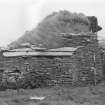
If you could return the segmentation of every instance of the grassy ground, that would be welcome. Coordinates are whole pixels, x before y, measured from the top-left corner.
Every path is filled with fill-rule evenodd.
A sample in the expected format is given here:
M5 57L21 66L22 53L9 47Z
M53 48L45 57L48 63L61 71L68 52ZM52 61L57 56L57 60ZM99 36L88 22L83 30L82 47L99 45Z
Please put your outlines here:
M18 92L15 90L11 90L1 91L0 94L0 105L105 105L105 85L104 83L99 85L98 85L94 87L93 86L89 87L75 87L77 88L64 87L60 88L62 87L46 88L41 89L27 90L22 90L22 89ZM47 97L43 100L39 101L40 100L34 100L36 99L32 100L29 98L32 96L43 96Z

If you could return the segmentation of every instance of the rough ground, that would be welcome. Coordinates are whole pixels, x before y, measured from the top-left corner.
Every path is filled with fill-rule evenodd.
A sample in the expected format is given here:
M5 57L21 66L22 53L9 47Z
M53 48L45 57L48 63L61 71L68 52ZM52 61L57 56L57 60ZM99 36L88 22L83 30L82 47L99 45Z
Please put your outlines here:
M16 90L12 90L0 91L0 105L105 105L105 83L101 83L103 84L98 85L94 87L95 86L85 87L78 87L74 88L62 87L63 88L58 87L50 88L37 89L31 90L23 90L21 89L18 93ZM36 99L31 100L30 97L33 96L45 96L45 99L40 101L41 100L34 100Z

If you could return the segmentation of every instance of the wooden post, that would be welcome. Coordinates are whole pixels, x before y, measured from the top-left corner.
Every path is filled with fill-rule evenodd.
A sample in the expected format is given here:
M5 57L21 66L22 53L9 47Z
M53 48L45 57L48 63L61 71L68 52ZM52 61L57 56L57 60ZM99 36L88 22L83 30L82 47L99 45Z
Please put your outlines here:
M98 84L97 83L96 78L96 57L95 52L93 56L94 64L93 70L94 76L94 85Z

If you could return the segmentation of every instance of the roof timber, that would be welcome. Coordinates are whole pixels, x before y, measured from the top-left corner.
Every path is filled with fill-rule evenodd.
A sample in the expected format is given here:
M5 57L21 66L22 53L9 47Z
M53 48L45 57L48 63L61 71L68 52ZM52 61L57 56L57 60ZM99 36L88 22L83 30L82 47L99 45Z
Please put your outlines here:
M30 49L26 50L23 49L23 52L22 49L21 50L17 50L17 49L13 51L12 50L10 51L11 50L4 52L3 51L3 56L8 57L24 56L70 56L79 48L83 46L80 46L75 48L73 47L65 47L53 49L45 50L46 51L41 51L37 50L39 51L33 50L28 50Z

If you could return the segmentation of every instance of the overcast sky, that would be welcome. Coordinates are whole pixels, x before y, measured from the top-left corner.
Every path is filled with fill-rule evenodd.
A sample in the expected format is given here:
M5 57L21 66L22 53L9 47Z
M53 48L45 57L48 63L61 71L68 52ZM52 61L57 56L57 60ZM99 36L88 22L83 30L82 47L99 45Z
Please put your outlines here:
M100 25L104 28L103 29L102 31L98 33L99 38L105 37L105 0L0 0L0 46L5 46L10 43L10 42L15 40L21 36L23 35L26 30L30 30L34 28L43 18L49 14L54 11L64 10L68 10L72 12L77 12L77 13L81 12L85 14L86 15L93 15L97 17Z

